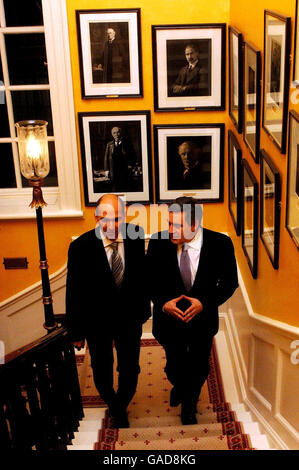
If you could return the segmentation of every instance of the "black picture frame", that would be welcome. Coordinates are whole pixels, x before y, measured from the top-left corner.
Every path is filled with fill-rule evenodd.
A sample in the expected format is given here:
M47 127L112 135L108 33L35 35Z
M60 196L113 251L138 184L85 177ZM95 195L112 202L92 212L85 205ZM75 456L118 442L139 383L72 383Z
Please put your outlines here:
M156 112L214 110L225 110L226 43L226 24L221 23L213 24L169 25L152 25L152 32L154 89L154 108ZM196 65L192 71L187 70L188 59L187 54L195 55L201 63L201 68Z
M264 63L263 98L262 127L283 155L286 151L288 110L289 101L290 75L290 63L291 31L291 18L269 10L264 10Z
M258 247L258 183L246 159L242 159L242 166L243 205L242 212L242 247L248 263L249 268L254 279L257 279Z
M229 26L229 36L228 34L229 42L229 114L232 121L238 132L238 133L242 133L243 127L243 34L236 28Z
M79 112L78 117L85 201L86 206L95 206L99 198L105 193L114 193L123 198L128 203L137 203L148 204L153 202L151 144L150 121L150 111L108 112ZM117 150L112 130L116 128L121 128L121 146ZM115 164L117 158L120 163L117 167ZM126 166L122 163L126 159Z
M241 229L242 199L242 151L240 146L233 132L230 129L228 132L228 182L229 180L228 189L228 198L229 210L235 229L237 235L240 236L241 234Z
M81 84L81 95L83 99L142 97L143 93L141 38L140 15L140 8L132 9L118 9L76 10L77 34Z
M243 91L244 95L243 106L243 138L245 143L248 148L251 155L257 164L259 160L260 140L261 106L261 52L254 47L251 43L244 42L244 84Z
M217 124L212 124L158 125L154 125L155 182L156 202L161 203L170 203L176 198L182 196L191 196L202 202L223 202L224 152L225 125L223 123ZM184 162L188 151L189 153L188 160L192 163Z
M281 194L281 189L280 174L277 168L266 151L262 149L260 153L260 237L265 247L267 253L275 270L279 268L279 249L280 227Z
M289 135L288 158L287 183L287 195L285 223L286 228L294 243L299 251L299 114L292 109L289 114Z

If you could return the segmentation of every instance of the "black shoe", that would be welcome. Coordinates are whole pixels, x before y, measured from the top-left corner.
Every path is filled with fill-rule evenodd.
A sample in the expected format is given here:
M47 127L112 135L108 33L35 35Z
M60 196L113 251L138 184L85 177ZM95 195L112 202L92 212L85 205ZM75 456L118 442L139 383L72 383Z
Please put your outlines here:
M197 422L196 413L194 408L194 404L189 402L184 402L182 403L181 416L181 421L183 425L190 425L197 424Z
M180 396L175 387L173 387L170 393L170 406L173 407L177 407L181 402L182 401Z
M128 428L130 427L126 410L122 410L124 411L119 411L118 413L114 415L113 419L114 427L117 428Z

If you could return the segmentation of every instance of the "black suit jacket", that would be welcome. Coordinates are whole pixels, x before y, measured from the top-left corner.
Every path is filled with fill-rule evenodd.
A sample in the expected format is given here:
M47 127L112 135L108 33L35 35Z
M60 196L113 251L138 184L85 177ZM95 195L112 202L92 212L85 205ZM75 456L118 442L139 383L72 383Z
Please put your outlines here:
M144 233L139 226L139 237L134 240L127 236L124 238L125 270L121 289L117 289L108 261L102 240L97 237L98 229L86 232L70 244L68 255L68 267L66 291L66 321L71 341L79 341L85 338L89 340L99 340L100 336L117 329L125 331L138 327L149 317L149 302L146 297L145 292L144 266L145 258ZM134 224L123 226L123 235L130 230L137 235Z
M175 85L186 86L186 91L179 93L179 95L184 96L194 96L202 94L200 86L201 78L201 68L198 63L190 72L189 65L184 66L179 72L178 76L175 82Z
M225 302L233 293L238 286L237 270L232 241L228 236L203 228L203 244L201 250L199 264L194 283L190 292L186 292L180 273L177 257L177 247L167 237L169 232L163 232L153 235L149 243L147 255L148 279L150 296L154 304L153 321L153 334L161 344L169 342L172 337L179 337L182 332L195 337L199 332L213 336L217 333L219 324L218 315L218 306ZM183 294L200 299L204 309L187 324L161 311L163 306L167 301L178 297Z

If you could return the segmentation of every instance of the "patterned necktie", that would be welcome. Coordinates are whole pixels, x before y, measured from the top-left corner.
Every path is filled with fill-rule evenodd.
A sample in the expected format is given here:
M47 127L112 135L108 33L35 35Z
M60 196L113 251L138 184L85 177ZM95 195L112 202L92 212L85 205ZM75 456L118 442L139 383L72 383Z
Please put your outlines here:
M112 254L111 267L112 273L114 277L116 285L120 287L122 283L124 273L124 269L122 259L119 253L118 252L118 242L114 242L110 245L113 250Z
M187 291L188 293L191 289L192 285L191 278L191 274L190 259L188 253L188 247L184 244L183 246L180 259L180 268L181 276Z

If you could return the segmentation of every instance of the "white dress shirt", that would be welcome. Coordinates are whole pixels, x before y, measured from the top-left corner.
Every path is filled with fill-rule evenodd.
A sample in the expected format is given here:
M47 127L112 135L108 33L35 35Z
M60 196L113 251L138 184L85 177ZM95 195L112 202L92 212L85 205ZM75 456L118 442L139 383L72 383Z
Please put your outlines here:
M192 285L193 285L198 268L199 261L200 255L203 239L202 232L202 228L199 229L194 238L190 241L184 244L178 245L177 251L178 263L180 267L180 259L183 247L185 244L189 257L190 261L191 275L191 281Z

